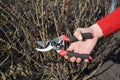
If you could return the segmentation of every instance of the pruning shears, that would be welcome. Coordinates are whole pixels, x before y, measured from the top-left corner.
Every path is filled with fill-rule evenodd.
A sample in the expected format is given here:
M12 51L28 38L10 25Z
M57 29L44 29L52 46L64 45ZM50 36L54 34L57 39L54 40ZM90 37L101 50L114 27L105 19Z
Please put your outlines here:
M93 59L90 55L83 53L82 54L76 53L72 51L67 51L63 49L65 46L65 42L70 42L70 43L78 41L78 40L75 36L69 37L65 35L62 35L52 40L49 40L45 42L41 41L37 41L38 44L42 47L46 46L47 47L43 49L37 48L35 49L38 51L44 52L49 51L53 49L57 51L56 52L61 56L63 56L67 55L69 57L73 57L73 56L77 58L86 59L92 60ZM94 38L93 37L92 33L83 33L81 34L83 38L83 40Z

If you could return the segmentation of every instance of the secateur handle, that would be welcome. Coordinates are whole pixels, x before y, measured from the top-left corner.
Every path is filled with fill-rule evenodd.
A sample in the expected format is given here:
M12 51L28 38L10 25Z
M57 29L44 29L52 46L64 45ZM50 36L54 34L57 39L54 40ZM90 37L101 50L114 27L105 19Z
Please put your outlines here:
M72 51L60 50L59 54L62 56L68 55L66 56L70 57L74 57L73 56L77 58L87 59L92 60L94 59L89 55L84 53L82 54L76 53ZM78 40L75 36L69 37L65 36L67 35L62 35L62 39L65 41L67 41L71 43L74 42L78 41ZM81 34L83 38L83 40L89 39L93 38L93 37L92 33L81 33Z
M67 55L69 57L73 57L73 56L77 58L87 59L92 60L94 59L89 55L87 54L81 54L70 51L62 50L61 49L59 53L62 57L63 56Z
M71 43L74 42L78 41L78 40L75 36L67 37L66 35L62 35L62 39L65 41L67 41ZM90 39L94 37L92 34L93 33L81 33L83 39L82 40Z

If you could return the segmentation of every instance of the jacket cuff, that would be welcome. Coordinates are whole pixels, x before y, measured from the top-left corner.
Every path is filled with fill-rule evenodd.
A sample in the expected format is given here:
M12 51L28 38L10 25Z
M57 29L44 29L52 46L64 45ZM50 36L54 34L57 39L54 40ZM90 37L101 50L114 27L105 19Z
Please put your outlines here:
M105 37L111 34L112 33L113 33L118 30L120 29L120 7L118 8L110 14L109 14L105 17L98 21L97 22L97 23L100 27L103 33L104 37Z

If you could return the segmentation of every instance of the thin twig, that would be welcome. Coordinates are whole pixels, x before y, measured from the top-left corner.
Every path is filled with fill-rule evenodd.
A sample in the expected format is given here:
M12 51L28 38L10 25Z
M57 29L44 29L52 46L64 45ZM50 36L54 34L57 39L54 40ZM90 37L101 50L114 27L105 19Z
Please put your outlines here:
M9 57L9 55L0 63L0 67L1 66L6 62Z
M82 80L86 80L93 76L98 70L101 66L103 64L102 60L101 62L96 69L92 71L89 75L85 75Z

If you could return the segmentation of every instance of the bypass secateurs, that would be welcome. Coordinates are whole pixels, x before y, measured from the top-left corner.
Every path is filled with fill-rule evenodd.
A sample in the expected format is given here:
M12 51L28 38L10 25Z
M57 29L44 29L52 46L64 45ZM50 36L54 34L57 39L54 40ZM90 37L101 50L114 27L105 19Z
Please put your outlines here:
M35 49L38 51L45 52L53 49L57 51L56 52L60 54L62 56L68 55L66 56L71 57L75 56L76 58L87 59L92 60L92 57L90 55L82 53L83 54L76 53L72 51L68 51L64 50L65 44L65 42L70 42L71 43L79 40L76 39L78 38L73 37L75 36L69 37L68 37L65 35L61 35L61 36L52 40L49 40L45 42L41 41L37 41L37 42L41 47L45 47L43 46L47 47L43 49L37 48ZM81 34L83 38L83 40L88 39L94 38L92 37L94 36L90 33L83 33Z

